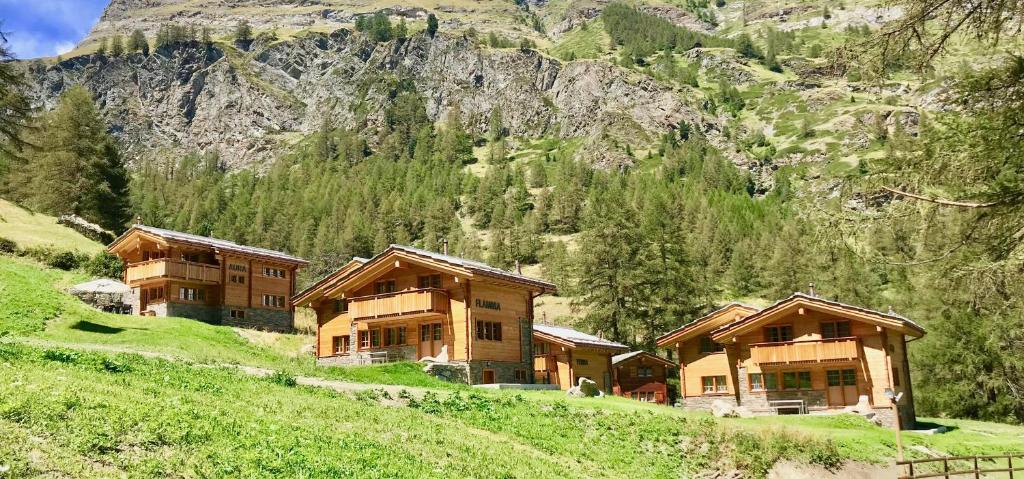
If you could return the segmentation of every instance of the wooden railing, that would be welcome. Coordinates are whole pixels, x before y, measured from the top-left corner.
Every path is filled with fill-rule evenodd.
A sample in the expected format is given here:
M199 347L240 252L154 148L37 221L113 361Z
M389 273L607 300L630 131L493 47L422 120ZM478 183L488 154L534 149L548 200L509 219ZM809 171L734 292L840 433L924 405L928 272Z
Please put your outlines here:
M349 302L349 311L351 319L371 319L391 317L410 314L427 313L448 313L448 296L445 290L429 288L351 298Z
M126 271L126 282L131 284L150 279L159 278L177 279L213 283L221 283L221 266L162 258L138 263L129 264Z
M1024 457L1024 453L1016 454L934 458L898 461L897 465L901 468L899 479L911 479L963 477L981 478L994 473L1005 473L1010 479L1014 479L1015 473L1024 473ZM982 462L992 463L991 467L983 468ZM1020 474L1015 476L1023 478L1024 474ZM935 470L941 467L941 471Z
M822 340L798 341L750 344L752 362L759 364L780 364L831 361L856 360L859 356L858 338L852 337Z

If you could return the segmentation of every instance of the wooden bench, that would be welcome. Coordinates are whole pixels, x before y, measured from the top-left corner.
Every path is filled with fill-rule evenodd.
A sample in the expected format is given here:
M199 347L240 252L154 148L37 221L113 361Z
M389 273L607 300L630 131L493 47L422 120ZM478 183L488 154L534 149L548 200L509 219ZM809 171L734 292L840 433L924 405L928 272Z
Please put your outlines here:
M769 401L769 407L774 410L777 415L780 414L780 410L789 410L796 409L798 414L807 414L807 409L806 402L802 399L794 399L792 400L773 400Z

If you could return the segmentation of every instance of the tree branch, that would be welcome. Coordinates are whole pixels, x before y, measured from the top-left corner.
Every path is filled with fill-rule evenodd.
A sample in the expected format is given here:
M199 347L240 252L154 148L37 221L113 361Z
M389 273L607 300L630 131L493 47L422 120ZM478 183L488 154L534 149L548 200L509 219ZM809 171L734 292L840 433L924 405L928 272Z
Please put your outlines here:
M883 186L882 189L897 195L911 198L929 202L944 206L950 206L964 208L986 208L996 206L1002 203L998 201L980 203L964 202L952 200L948 200L937 198L931 198L924 196L899 190L889 187Z

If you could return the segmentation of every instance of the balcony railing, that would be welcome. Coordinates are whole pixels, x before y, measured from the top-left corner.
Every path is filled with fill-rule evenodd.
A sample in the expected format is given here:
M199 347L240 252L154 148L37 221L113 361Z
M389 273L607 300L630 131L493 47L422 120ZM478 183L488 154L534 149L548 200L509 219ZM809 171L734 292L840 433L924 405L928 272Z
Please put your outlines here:
M164 258L129 264L126 271L126 280L129 285L151 279L174 279L210 283L221 283L221 271L220 266Z
M754 363L761 364L778 364L824 362L855 360L859 358L859 346L857 337L847 337L834 339L750 344L751 358Z
M429 288L351 298L348 305L351 318L356 320L361 319L373 319L429 313L436 313L443 314L448 312L448 296L445 290Z

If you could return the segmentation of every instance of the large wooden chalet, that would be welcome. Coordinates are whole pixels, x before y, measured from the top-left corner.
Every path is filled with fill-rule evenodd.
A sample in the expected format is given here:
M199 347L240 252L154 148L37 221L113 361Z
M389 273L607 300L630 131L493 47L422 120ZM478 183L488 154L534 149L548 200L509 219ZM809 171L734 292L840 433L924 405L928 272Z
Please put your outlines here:
M312 307L317 315L316 355L320 364L359 364L400 359L417 360L427 357L450 366L453 379L475 384L500 383L528 383L532 365L531 337L534 299L538 296L556 290L553 284L500 269L479 262L405 246L393 245L371 259L355 259L293 298L293 305Z
M141 315L186 317L212 323L285 332L293 330L294 321L293 309L289 300L295 289L295 275L298 269L306 265L307 261L276 251L240 245L233 242L142 225L134 225L108 246L108 251L120 257L125 264L123 281L133 289L132 310Z
M926 332L913 321L891 312L884 313L828 300L808 294L797 293L764 309L736 303L729 304L658 339L658 347L675 347L680 361L681 399L687 408L708 409L715 400L746 406L756 413L777 413L840 409L858 404L875 412L884 423L893 426L897 419L886 391L903 394L898 406L900 422L906 427L914 425L915 415L906 343L923 336Z
M626 345L585 333L566 327L543 324L535 324L533 328L534 379L537 384L558 384L563 391L578 384L579 378L584 377L596 382L599 389L611 395L613 386L612 367L612 356L629 350Z

